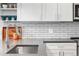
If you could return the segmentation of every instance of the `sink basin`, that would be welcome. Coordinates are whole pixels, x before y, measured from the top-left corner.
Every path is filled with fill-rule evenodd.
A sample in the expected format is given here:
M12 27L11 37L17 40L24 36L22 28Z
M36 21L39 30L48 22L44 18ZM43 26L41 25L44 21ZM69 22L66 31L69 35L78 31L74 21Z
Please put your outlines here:
M7 53L8 54L38 54L38 45L17 45L17 46Z

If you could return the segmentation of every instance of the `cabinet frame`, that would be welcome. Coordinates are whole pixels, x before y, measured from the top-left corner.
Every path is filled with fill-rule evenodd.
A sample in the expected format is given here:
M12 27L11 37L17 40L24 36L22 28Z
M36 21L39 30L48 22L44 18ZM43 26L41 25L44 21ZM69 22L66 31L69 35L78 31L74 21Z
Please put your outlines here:
M42 43L76 43L77 44L76 55L77 57L78 55L78 41L45 41Z

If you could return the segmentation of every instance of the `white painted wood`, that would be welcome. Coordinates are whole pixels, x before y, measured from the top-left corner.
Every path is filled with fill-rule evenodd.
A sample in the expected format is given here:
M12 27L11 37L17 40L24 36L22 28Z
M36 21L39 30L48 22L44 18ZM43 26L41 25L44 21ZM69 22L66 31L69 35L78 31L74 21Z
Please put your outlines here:
M59 53L64 52L64 54L67 52L72 52L73 54L73 51L76 56L76 49L45 49L48 51L45 51L49 54L51 54L57 52Z
M17 9L18 7L17 12L18 18L17 16L18 20L19 21L73 21L73 10L72 3L57 3L59 4L55 3L46 3L42 4L38 3L40 4L36 3L37 4L29 3L25 3L21 4L19 6L19 3Z
M42 16L43 20L44 21L57 21L57 3L45 3L47 4L43 4L43 18Z
M20 18L22 18L21 15L21 10L22 6L21 3L18 3L17 6L17 21L24 21Z
M17 8L0 8L2 11L17 11Z
M76 49L77 44L75 43L47 43L46 45L48 49Z
M20 9L22 9L18 11L20 11L20 21L40 21L41 19L41 4L39 3L22 3Z
M64 56L76 56L77 54L75 50L64 50Z
M73 7L72 3L58 3L58 20L61 21L73 21Z
M47 55L53 56L55 55L59 56L57 55L62 56L76 56L77 54L77 43L46 43L46 51Z

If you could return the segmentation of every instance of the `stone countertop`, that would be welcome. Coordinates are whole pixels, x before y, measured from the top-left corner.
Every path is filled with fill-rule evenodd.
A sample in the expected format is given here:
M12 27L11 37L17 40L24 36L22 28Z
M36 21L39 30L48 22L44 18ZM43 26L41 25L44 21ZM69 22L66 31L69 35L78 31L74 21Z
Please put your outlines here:
M21 44L19 43L24 44L39 44L37 45L43 44L44 41L75 41L70 39L71 38L39 38L27 39L28 38L24 39L23 38L22 42L18 43Z
M60 42L63 41L64 43L66 40L67 42L71 42L72 41L72 42L76 42L74 40L70 40L70 38L38 38L38 39L37 38L33 38L33 39L27 39L28 38L24 39L19 43L17 45L39 45L39 48L42 49L44 47L43 45L44 45L44 41L50 41L50 42L53 42L56 41L59 42L60 41ZM11 55L15 55L15 56L19 54L11 54ZM35 54L35 56L38 55L38 54ZM7 55L7 54L3 54L3 55ZM31 56L31 55L27 55L27 56ZM40 56L41 54L39 54ZM38 50L41 51L41 50ZM42 46L43 46L43 47ZM9 55L9 54L8 54Z

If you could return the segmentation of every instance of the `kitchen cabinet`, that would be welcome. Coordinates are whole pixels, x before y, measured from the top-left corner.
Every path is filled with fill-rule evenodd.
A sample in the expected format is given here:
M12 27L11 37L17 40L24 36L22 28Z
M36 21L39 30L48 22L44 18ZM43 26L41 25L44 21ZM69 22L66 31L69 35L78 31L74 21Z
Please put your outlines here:
M41 21L57 21L57 3L46 3L44 4L43 5L43 10L42 8L43 12L42 14L44 15L42 16L43 20Z
M73 21L73 4L71 3L59 3L58 6L58 20L61 21Z
M43 21L73 21L73 8L72 3L47 3L43 5L43 11L44 9L43 16Z
M46 51L47 55L52 56L76 56L77 54L77 43L46 43Z
M64 52L64 56L76 56L77 52L76 54L75 50L71 49L72 50L64 50L63 54Z
M23 3L19 5L18 3L18 12L17 13L19 17L18 16L18 21L40 21L41 19L41 4L39 3Z
M17 12L18 18L17 16L18 20L19 21L73 21L73 7L72 3L19 3L21 4L17 4Z

